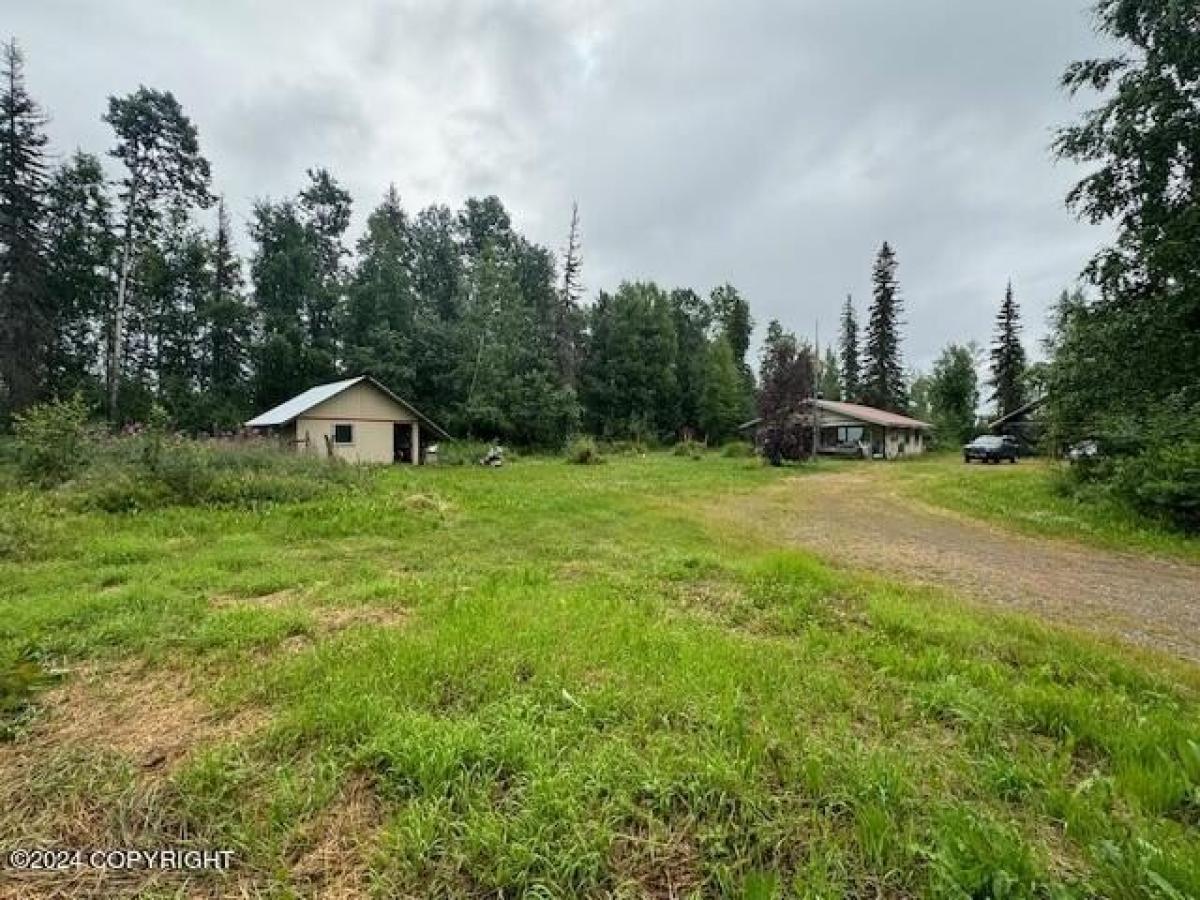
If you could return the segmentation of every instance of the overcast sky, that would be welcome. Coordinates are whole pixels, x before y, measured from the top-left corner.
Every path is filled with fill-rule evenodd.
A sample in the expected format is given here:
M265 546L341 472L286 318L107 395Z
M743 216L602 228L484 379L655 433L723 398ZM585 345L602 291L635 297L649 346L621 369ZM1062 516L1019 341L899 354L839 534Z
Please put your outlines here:
M580 203L588 293L640 277L705 290L729 280L749 298L761 331L771 317L810 337L819 318L823 341L831 337L846 292L865 310L872 257L885 238L897 249L906 316L905 363L925 369L946 341L990 340L992 316L1010 276L1023 306L1031 345L1043 332L1047 306L1075 277L1104 232L1073 220L1062 202L1078 171L1050 158L1052 131L1080 112L1056 86L1066 63L1101 50L1083 0L677 0L528 0L524 2L329 0L0 0L0 28L11 30L26 50L28 87L54 117L49 129L57 152L108 150L112 136L99 120L109 94L130 92L141 83L174 92L197 125L220 191L243 227L253 199L297 192L308 166L327 166L354 193L357 226L391 181L412 210L434 201L458 206L466 195L499 194L525 235L561 249L573 199Z

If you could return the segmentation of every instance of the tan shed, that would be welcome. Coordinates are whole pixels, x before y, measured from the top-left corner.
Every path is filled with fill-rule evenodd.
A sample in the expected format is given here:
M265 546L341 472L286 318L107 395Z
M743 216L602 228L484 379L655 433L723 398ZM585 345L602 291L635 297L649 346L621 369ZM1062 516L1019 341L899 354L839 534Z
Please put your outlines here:
M333 456L360 463L422 463L430 444L450 435L369 375L354 378L314 387L248 421L246 427L275 431L302 452Z

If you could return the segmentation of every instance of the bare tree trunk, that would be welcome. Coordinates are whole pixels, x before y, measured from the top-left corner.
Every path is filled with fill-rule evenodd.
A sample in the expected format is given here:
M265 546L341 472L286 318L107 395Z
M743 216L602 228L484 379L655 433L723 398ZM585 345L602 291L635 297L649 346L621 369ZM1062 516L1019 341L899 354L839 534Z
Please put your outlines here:
M137 202L138 182L136 176L132 182L129 200L126 209L121 265L118 286L118 290L113 313L113 322L108 363L108 403L110 420L116 423L118 412L119 392L124 334L125 314L132 264L133 242L133 220Z

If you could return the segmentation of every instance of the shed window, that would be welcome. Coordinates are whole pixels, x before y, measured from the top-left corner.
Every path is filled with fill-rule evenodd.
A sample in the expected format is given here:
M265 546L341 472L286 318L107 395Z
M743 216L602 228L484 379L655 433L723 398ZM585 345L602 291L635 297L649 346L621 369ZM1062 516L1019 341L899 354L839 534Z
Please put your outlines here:
M333 438L335 444L353 444L354 440L354 428L352 424L335 424Z

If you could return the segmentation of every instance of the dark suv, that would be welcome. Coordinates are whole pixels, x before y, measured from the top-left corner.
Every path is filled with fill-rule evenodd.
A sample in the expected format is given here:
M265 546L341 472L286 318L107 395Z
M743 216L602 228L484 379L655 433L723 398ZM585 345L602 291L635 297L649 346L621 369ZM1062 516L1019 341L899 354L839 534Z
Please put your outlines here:
M1018 461L1018 446L1015 440L1006 436L983 435L963 446L963 455L964 463L970 463L973 459L985 463L993 462L997 463L1006 460L1014 464Z

